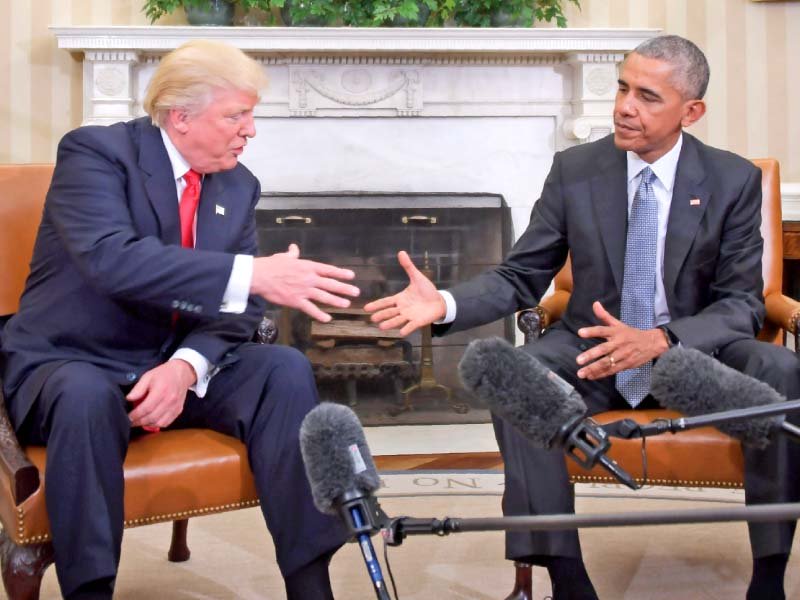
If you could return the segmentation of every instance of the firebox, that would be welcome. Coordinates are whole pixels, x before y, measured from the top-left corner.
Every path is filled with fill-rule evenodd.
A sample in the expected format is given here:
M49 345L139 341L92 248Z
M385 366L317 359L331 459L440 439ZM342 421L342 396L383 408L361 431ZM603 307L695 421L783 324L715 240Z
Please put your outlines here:
M269 314L278 325L278 343L291 345L305 353L313 367L321 399L350 405L365 425L468 423L488 422L490 418L486 406L461 386L456 368L468 342L478 337L501 336L513 341L513 321L511 317L464 332L434 339L428 327L404 339L396 330L382 331L372 324L362 306L373 299L401 291L408 281L397 261L397 251L406 249L415 263L441 290L498 264L509 249L512 237L510 213L501 195L492 194L351 193L265 194L261 199L257 213L259 251L262 256L285 251L291 242L299 245L302 257L353 269L362 296L348 309L327 309L333 316L331 323L318 323L300 312L278 306L269 306Z

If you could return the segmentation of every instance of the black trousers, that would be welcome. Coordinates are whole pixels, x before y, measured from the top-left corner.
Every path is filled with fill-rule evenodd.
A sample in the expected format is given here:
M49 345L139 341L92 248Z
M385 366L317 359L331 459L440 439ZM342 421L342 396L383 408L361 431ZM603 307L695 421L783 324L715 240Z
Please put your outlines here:
M70 362L57 369L47 380L20 434L25 443L44 444L48 447L46 473L46 503L51 526L57 574L62 592L65 596L87 581L116 576L120 555L123 527L123 464L131 435L124 390L111 382L102 370L88 363ZM344 527L337 519L321 514L313 504L301 457L298 434L302 418L317 404L318 398L310 365L303 355L290 347L246 344L237 349L238 361L215 374L203 399L189 392L183 412L170 428L204 427L238 438L245 443L261 503L261 507L275 545L279 569L286 577L323 554L333 551L346 541Z
M505 515L557 514L574 512L574 490L568 479L563 451L559 449L545 450L531 446L512 426L495 416L494 421L495 434L505 463L505 489L503 499L503 511ZM590 415L610 409L631 408L615 388L614 376L595 381L577 379L576 356L590 347L591 342L555 326L538 340L522 347L540 362L572 384L583 397ZM800 445L779 436L766 450L744 448L745 466L745 494L747 504L800 501L800 479L794 476L800 466ZM800 398L800 360L788 349L755 340L741 340L722 348L716 358L727 365L767 383L790 399ZM516 560L533 555L581 557L578 533L574 531L511 532L506 535L506 558ZM754 558L790 551L796 522L749 524L751 546ZM645 402L655 406L653 397L646 397Z

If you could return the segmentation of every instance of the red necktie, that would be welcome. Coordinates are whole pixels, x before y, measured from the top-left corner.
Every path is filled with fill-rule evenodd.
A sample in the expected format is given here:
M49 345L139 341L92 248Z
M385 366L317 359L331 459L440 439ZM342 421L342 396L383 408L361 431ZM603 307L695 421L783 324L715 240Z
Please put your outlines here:
M200 174L191 169L183 175L186 186L181 196L179 210L181 229L181 246L188 248L194 248L194 237L193 232L195 217L200 196L200 182L201 178Z
M194 248L194 242L193 228L200 195L200 182L201 178L200 174L191 169L183 175L186 185L181 196L179 207L179 211L181 231L181 245L186 248ZM143 430L152 433L160 431L160 427L147 426L143 426ZM174 329L178 319L178 314L176 310L173 314L172 324ZM134 402L134 408L139 405L141 401Z

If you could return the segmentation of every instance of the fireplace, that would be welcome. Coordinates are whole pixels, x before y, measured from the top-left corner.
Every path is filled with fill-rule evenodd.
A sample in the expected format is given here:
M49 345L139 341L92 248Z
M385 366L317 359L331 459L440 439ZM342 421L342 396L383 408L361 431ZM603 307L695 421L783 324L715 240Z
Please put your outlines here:
M401 291L408 281L396 258L397 250L407 250L416 264L440 288L449 287L499 263L511 244L510 213L501 195L484 194L389 194L385 193L315 194L264 195L257 216L260 254L285 251L290 243L298 243L303 257L354 269L362 295L349 309L331 309L333 321L319 324L300 312L272 306L269 313L278 325L280 343L292 345L306 354L312 364L322 399L349 404L366 425L472 422L485 422L490 419L485 406L461 386L456 369L466 344L476 337L499 336L514 339L510 317L471 331L433 339L428 328L403 339L397 331L380 331L361 307L370 300Z

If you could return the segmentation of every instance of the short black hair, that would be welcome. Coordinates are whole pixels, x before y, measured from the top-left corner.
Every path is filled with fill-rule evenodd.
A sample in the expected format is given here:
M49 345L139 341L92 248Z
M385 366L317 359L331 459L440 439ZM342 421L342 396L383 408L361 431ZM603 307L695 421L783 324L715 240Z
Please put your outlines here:
M686 99L702 99L706 93L710 76L710 69L704 53L692 42L682 37L675 35L664 35L648 39L635 48L634 52L645 57L661 60L670 64L674 67L675 80L673 82L677 88Z

